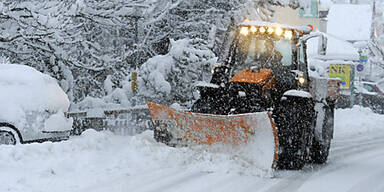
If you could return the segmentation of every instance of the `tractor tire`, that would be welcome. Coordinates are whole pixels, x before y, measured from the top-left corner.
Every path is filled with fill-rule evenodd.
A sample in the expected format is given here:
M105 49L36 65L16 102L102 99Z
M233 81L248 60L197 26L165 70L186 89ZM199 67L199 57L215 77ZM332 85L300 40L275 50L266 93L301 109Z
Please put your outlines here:
M277 164L277 169L297 170L302 169L309 155L309 147L312 143L313 133L313 121L315 114L314 108L314 104L312 100L307 98L293 97L284 97L287 99L280 102L280 105L275 107L276 109L273 113L274 120L276 124L278 132L279 144L279 154Z
M323 143L315 139L312 146L311 157L311 162L315 164L324 164L327 160L329 153L330 146L330 142L327 142Z
M324 136L321 140L318 138L314 138L310 156L311 163L320 164L324 164L327 160L329 153L330 146L332 137L333 137L334 116L334 110L333 106L328 106L324 108L325 112L325 116L323 124L323 130Z

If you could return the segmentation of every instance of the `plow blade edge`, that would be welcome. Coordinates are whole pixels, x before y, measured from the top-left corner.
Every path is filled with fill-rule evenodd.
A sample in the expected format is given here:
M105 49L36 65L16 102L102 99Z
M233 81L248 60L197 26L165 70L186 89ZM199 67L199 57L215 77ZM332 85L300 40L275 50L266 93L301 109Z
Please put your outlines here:
M243 151L246 155L251 158L254 163L261 167L270 168L276 168L276 164L279 150L277 131L271 116L268 112L262 112L242 114L232 115L218 115L187 112L179 110L163 105L151 102L147 102L152 118L157 124L157 129L166 129L172 136L172 142L183 145L204 144L208 145L219 144L224 144Z

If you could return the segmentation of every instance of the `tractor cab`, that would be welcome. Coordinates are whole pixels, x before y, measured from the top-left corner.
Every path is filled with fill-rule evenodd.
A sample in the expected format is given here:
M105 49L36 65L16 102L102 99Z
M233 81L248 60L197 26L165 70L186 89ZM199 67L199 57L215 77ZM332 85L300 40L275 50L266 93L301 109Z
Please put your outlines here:
M246 69L256 73L260 71L260 69L271 69L274 76L280 80L283 80L287 78L287 73L294 73L295 76L299 77L299 75L303 78L299 80L305 83L308 78L307 64L306 59L306 44L300 41L300 37L311 32L312 27L308 26L301 26L299 27L283 25L274 23L251 21L247 20L241 23L236 31L227 57L222 66L231 69L228 75L231 77L235 76L240 71Z
M305 65L304 52L304 46L299 41L300 37L308 33L312 30L309 26L299 27L286 26L273 23L261 22L252 22L247 20L241 24L236 32L237 36L234 40L233 44L235 45L234 49L230 51L233 54L239 54L243 56L236 61L229 61L226 64L238 67L256 66L262 68L279 68L284 67L293 70L297 70L304 67L300 66L300 62Z
M227 56L222 65L215 66L212 72L212 76L211 83L221 86L216 88L208 87L199 87L201 98L192 109L196 112L220 114L240 113L264 111L268 108L273 108L273 106L286 90L297 89L308 91L308 74L305 50L306 50L305 42L301 42L299 38L311 31L311 27L307 26L297 27L282 25L274 23L251 21L247 20L240 24L235 32Z

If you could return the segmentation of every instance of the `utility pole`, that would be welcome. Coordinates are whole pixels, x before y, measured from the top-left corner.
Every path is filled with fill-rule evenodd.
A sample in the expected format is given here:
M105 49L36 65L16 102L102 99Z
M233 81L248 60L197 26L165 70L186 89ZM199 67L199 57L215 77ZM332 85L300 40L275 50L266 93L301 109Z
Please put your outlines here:
M370 41L373 43L375 42L375 24L374 20L375 22L376 12L376 0L373 0L372 10L371 27ZM372 76L372 62L369 62L369 77L371 80Z
M136 51L134 62L135 62L133 67L136 71L136 69L138 66L139 53L141 48L140 49L139 42L139 21L142 17L142 12L141 14L140 8L135 6L133 14L130 16L134 19L135 35L134 39Z
M142 14L139 8L140 7L135 6L134 9L133 13L130 17L134 19L135 35L134 39L135 45L135 55L134 53L135 59L134 57L133 71L131 74L131 87L133 95L134 96L136 96L138 90L138 86L137 81L138 73L137 71L139 66L138 65L140 55L140 51L141 47L139 45L139 21L142 17ZM132 101L132 105L135 106L136 104L135 98L133 98ZM137 117L136 115L136 119L137 121Z
M375 38L375 27L374 22L376 14L376 0L373 0L372 8L372 12L371 25L371 31L370 38L372 42Z

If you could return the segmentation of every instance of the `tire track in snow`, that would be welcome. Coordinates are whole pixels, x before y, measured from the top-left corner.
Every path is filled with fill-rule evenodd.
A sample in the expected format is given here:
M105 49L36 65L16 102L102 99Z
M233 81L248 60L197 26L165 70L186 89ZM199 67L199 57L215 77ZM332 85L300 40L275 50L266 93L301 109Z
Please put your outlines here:
M159 182L160 178L165 178L169 176L180 176L184 173L176 169L162 169L157 171L149 170L144 171L140 174L134 173L128 173L124 176L125 175L118 175L114 177L107 178L103 180L95 185L88 186L80 188L78 191L91 191L95 192L116 191L138 191L143 189L155 183ZM110 185L113 183L113 186Z
M295 191L301 187L306 181L311 176L306 173L304 175L302 171L297 172L299 173L295 173L291 175L287 175L286 177L279 181L275 184L268 188L265 192L272 192L291 191Z
M193 173L186 174L183 176L178 177L172 176L174 177L164 178L160 180L160 181L155 184L157 185L150 184L152 185L152 189L146 190L139 190L137 191L152 192L161 192L176 191L180 191L178 188L184 184L192 181L207 175L208 173L200 172L197 172Z
M266 192L294 191L298 191L301 186L308 180L313 176L316 175L316 177L326 175L332 172L337 171L344 167L344 165L336 165L332 163L343 160L347 158L351 158L356 157L360 159L365 159L373 157L371 156L365 156L360 154L364 153L368 153L378 148L382 148L384 145L384 136L380 135L381 136L376 135L374 136L367 136L362 138L354 139L342 139L334 143L334 148L332 145L331 148L330 155L327 164L323 165L307 165L300 171L278 171L277 174L279 177L280 173L287 173L295 172L291 174L284 175L282 179L278 181L266 190Z
M357 140L350 140L347 142L342 142L344 143L340 146L339 147L340 143L334 143L336 144L335 148L330 150L330 156L328 162L334 162L338 160L341 160L355 156L357 156L362 153L368 152L381 147L384 146L384 136L382 135L380 136L368 137L361 140L355 141Z
M351 190L347 191L350 192L357 192L366 191L375 192L375 191L379 192L383 191L384 187L384 186L382 183L381 179L384 178L384 172L383 168L380 172L376 173L361 181L352 186ZM383 153L382 155L384 155ZM378 181L379 180L381 181Z
M379 134L381 135L373 135L375 136L369 135L359 136L355 136L352 138L343 138L337 139L333 141L331 147L331 151L336 151L344 149L348 149L361 146L364 145L376 143L384 141L384 134Z

